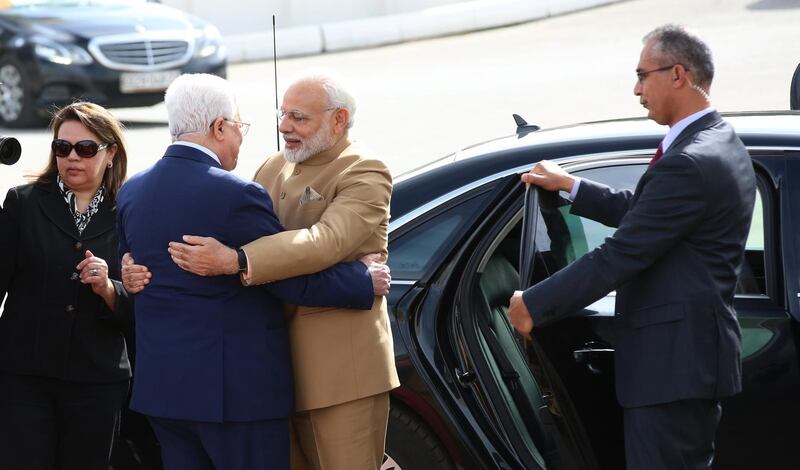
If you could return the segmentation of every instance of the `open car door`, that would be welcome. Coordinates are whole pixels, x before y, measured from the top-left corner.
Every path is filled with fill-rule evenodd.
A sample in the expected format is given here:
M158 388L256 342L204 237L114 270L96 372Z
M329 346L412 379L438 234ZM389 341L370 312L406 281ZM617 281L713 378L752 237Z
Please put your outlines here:
M528 362L545 390L548 408L563 440L561 447L569 450L575 468L599 468L594 452L577 410L573 404L567 387L553 363L549 359L542 340L548 336L548 329L538 330L535 326L531 336L532 340L526 341L520 337L528 357ZM542 215L540 201L547 207L555 209L558 199L558 193L540 191L533 186L528 186L525 191L525 199L522 215L522 235L520 239L520 291L531 286L537 259L541 256L536 243L540 223L545 223ZM539 265L546 275L550 275L546 265L540 261Z
M549 383L540 373L538 366L529 362L524 345L508 321L507 312L509 298L520 286L518 265L524 191L517 174L510 175L502 192L504 196L494 201L478 226L474 228L450 266L444 268L443 273L458 273L453 280L456 287L452 314L449 319L457 357L455 378L465 391L465 400L472 409L472 415L482 417L481 428L496 441L496 448L506 450L508 457L496 455L496 467L532 470L592 470L598 467L588 445L579 432L580 424L564 425L566 417L555 404Z

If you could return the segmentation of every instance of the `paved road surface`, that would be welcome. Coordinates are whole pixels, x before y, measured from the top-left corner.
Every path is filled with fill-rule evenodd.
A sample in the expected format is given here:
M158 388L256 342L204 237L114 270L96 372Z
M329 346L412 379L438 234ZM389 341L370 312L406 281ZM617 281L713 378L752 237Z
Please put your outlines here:
M634 0L517 26L367 50L282 60L279 64L279 85L285 85L292 75L308 67L332 67L347 77L358 98L358 110L352 135L384 159L396 175L467 145L514 132L512 113L520 113L532 122L546 127L582 121L645 115L632 91L642 35L663 22L677 22L696 28L709 42L715 54L717 74L711 94L716 108L726 111L788 108L789 80L800 59L800 0ZM239 91L242 118L253 125L242 147L236 173L249 179L266 154L275 150L273 78L272 65L268 62L230 66L229 76ZM143 169L159 158L169 141L163 104L147 108L115 111L127 123L131 172ZM23 158L16 166L0 168L0 198L10 187L24 182L23 176L44 167L51 137L45 130L12 131L0 128L0 134L17 136L23 144Z

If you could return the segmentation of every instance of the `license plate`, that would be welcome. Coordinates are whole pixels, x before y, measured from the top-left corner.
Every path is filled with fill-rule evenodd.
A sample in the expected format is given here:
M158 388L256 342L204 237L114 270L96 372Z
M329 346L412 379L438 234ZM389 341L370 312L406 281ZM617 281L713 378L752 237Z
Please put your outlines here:
M180 75L180 71L176 70L166 70L168 71L150 72L145 72L141 73L135 72L128 72L120 74L120 91L123 93L138 93L145 92L164 91L174 79Z

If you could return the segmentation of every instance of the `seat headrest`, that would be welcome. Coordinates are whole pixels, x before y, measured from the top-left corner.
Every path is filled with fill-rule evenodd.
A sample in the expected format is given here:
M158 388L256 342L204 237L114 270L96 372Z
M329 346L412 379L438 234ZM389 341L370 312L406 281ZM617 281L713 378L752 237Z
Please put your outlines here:
M485 268L480 281L481 288L490 306L507 306L510 298L514 291L519 289L519 276L517 271L505 256L496 253L490 259Z

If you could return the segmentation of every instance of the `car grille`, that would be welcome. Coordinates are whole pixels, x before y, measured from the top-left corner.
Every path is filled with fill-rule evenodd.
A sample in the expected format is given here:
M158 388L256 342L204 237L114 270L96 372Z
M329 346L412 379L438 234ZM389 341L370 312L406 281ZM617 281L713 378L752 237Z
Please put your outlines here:
M98 37L92 40L89 46L90 50L100 63L111 69L131 71L151 71L179 67L187 63L191 59L194 43L183 37L162 37L149 37L142 34Z
M160 65L177 61L186 55L188 48L188 43L184 41L142 41L138 42L134 42L114 44L109 44L99 47L102 54L111 62L123 65Z

